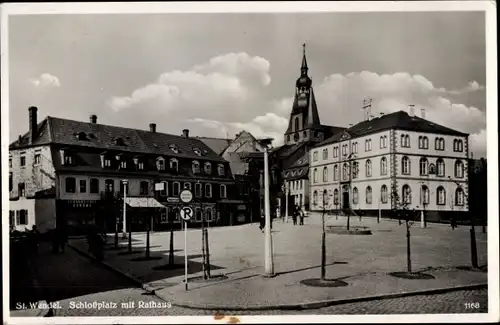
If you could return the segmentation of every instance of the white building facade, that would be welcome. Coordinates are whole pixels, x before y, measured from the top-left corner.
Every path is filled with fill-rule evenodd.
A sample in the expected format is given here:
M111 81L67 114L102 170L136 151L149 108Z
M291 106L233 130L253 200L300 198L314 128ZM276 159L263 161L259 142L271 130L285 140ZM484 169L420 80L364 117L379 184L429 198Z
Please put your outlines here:
M401 209L404 205L405 209L426 211L431 219L440 218L449 213L468 211L468 135L438 125L418 117L411 116L401 111L368 121L364 121L325 141L310 151L310 187L311 209L318 211L323 209L332 210L350 209L361 214L377 214L379 210L385 211Z

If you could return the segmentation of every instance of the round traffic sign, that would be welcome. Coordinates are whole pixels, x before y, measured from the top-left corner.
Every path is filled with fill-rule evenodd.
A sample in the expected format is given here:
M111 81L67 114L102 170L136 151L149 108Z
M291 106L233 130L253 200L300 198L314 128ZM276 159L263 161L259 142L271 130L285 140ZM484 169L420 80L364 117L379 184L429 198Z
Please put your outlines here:
M184 189L180 194L180 200L184 203L190 203L192 201L193 197L193 195L191 191L187 189Z
M192 208L188 206L185 206L180 209L180 216L184 221L188 221L189 220L193 217L194 213L193 209Z

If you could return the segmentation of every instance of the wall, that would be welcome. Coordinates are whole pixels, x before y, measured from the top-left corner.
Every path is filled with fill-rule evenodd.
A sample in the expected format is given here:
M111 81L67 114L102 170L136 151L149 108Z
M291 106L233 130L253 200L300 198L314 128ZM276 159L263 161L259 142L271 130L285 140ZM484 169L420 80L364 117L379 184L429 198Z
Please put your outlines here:
M422 133L410 131L395 130L396 138L396 152L400 153L404 153L422 155L433 155L438 156L453 157L465 159L468 157L467 145L467 137L461 136L440 135L436 134L428 133ZM464 146L463 145L464 151L462 152L453 152L453 140L458 139L463 140ZM426 136L429 140L429 149L419 149L419 145L418 140L419 136ZM435 150L435 137L443 138L445 141L445 150ZM410 146L409 148L401 146L401 134L405 134L409 135L410 142Z
M34 195L38 191L48 189L55 185L55 172L52 160L51 150L49 146L38 146L40 147L35 147L18 150L10 150L9 158L12 158L12 168L9 169L13 176L13 187L9 194L10 198L18 197L18 183L25 182L25 196L29 197ZM37 165L34 164L34 159L35 153L41 155L41 162ZM24 167L20 167L20 157L22 156L26 157L26 163Z
M56 227L56 208L55 199L35 199L35 208L36 226L40 232L45 232Z
M224 152L224 154L228 153L239 152L249 152L264 151L264 148L250 133L243 131L240 135L235 138ZM228 158L223 155L224 160Z

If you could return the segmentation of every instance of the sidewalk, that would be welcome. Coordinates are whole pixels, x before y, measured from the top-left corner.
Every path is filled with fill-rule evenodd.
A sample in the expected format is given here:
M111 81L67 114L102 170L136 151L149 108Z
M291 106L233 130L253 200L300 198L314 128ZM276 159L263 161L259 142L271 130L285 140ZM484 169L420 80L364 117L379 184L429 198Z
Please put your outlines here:
M456 267L470 265L468 227L451 228L433 224L422 230L415 224L412 228L412 268L435 277L429 280L402 279L391 276L390 272L406 271L406 228L395 222L378 222L363 219L362 224L373 230L373 235L364 236L327 234L327 278L342 280L347 285L338 287L314 287L301 284L302 280L318 278L320 274L321 221L314 215L306 219L306 226L296 226L278 221L273 223L273 236L274 262L276 278L262 278L264 243L263 236L256 224L231 227L209 229L211 275L225 275L227 279L220 281L203 281L193 282L193 278L202 275L201 260L201 233L199 229L188 230L188 255L189 291L184 291L184 267L172 270L155 270L154 268L168 263L169 233L151 233L151 256L158 259L147 261L132 261L138 257L144 256L145 234L133 234L133 248L140 252L132 255L121 255L117 251L107 250L103 264L131 278L161 298L177 306L206 309L260 309L283 308L318 308L329 304L344 303L353 300L373 299L440 290L451 290L461 287L487 285L487 273L478 271L466 271ZM174 232L175 262L182 265L184 258L184 232ZM486 243L486 234L477 234L478 256L480 265L487 264ZM70 240L71 245L86 255L87 249L85 240ZM333 217L327 224L344 224L344 220ZM120 239L120 245L127 247L127 242ZM352 218L351 225L355 226L356 218Z

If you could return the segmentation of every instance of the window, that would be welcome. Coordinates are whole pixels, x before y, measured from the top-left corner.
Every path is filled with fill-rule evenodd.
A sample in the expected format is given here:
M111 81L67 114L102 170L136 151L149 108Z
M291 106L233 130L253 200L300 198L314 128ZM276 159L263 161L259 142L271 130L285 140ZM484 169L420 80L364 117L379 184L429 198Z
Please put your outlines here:
M455 205L459 206L463 206L464 204L464 199L465 197L463 189L460 187L456 189L455 196Z
M342 169L343 176L343 180L347 180L349 175L349 167L347 163L344 163L343 166L343 171Z
M198 148L193 148L193 151L196 155L201 156L201 154L202 154L200 149Z
M82 193L86 193L87 189L86 180L80 180L79 183L79 192Z
M13 173L11 172L9 172L9 192L12 191L13 187Z
M440 205L445 205L446 201L446 194L445 189L441 186L440 185L437 189L436 193L437 195L437 204Z
M358 162L354 162L352 166L353 167L352 176L354 178L358 178L359 172L359 164Z
M137 169L139 170L143 170L144 168L144 163L143 161L139 161L137 164Z
M168 183L169 182L165 181L160 182L163 184L163 188L160 192L160 196L164 197L168 196Z
M429 147L429 142L427 137L425 136L420 136L419 139L419 149L428 149Z
M106 179L105 182L105 192L113 192L114 190L114 181L111 179Z
M192 164L192 170L193 174L196 174L200 173L200 163L197 161L193 161Z
M453 148L454 152L462 152L463 150L463 142L462 140L458 140L456 138L453 142Z
M120 194L123 195L125 190L125 194L127 195L129 194L129 190L130 184L129 182L126 186L123 181L119 181L120 190ZM142 190L142 187L141 188Z
M41 162L41 154L35 154L34 157L34 163L35 165L39 165Z
M402 159L402 174L405 175L410 175L410 159L406 156L405 155Z
M224 176L225 174L225 169L223 164L219 164L218 167L218 172L219 176Z
M430 193L429 189L426 185L422 185L421 190L421 203L424 205L428 205L430 202Z
M380 139L380 148L382 149L387 147L387 136L381 136Z
M313 194L313 206L317 206L318 192L315 190Z
M318 181L317 169L314 169L313 172L313 182L315 183L319 182Z
M348 146L349 145L346 144L342 145L342 155L345 156L347 155L347 152Z
M173 158L171 159L170 160L170 169L174 171L178 172L178 163L177 159Z
M20 166L23 167L26 165L26 158L25 156L21 156L20 159Z
M411 190L409 186L408 185L404 185L402 188L402 195L403 199L402 203L405 204L410 204L411 202Z
M121 160L120 163L120 168L122 169L126 169L127 167L127 162L125 160Z
M371 139L367 139L366 141L365 139L365 151L367 151L367 152L372 150L372 141Z
M205 212L205 220L211 222L209 221L213 221L213 215L212 208L207 208Z
M323 170L323 182L327 182L328 180L328 171L327 167L324 167Z
M366 170L366 177L371 177L372 175L372 165L371 160L368 159L366 162L365 166Z
M204 172L209 175L213 172L212 171L211 164L208 162L207 161L204 165Z
M337 205L339 204L339 193L338 189L335 189L334 192L334 204Z
M9 168L12 168L12 158L9 158Z
M336 181L338 180L338 165L334 165L333 172L333 180Z
M9 212L9 225L11 226L15 226L15 211L11 210Z
M294 121L294 125L295 129L294 130L295 132L299 131L299 119L297 116Z
M354 187L353 190L353 204L358 204L359 202L359 193L357 187Z
M212 197L212 188L211 184L205 184L205 197L209 198Z
M322 199L323 205L322 207L326 209L329 205L329 199L327 190L325 189L323 192Z
M435 150L439 150L441 151L445 150L445 142L444 138L436 138L435 141Z
M192 190L191 189L191 183L189 182L185 182L184 185L184 189Z
M105 158L104 161L104 167L111 167L111 160L109 158ZM69 163L67 162L66 164L70 164L70 161Z
M95 179L90 179L90 193L98 193L99 191L99 180L94 178Z
M439 158L438 160L437 158L436 166L437 172L437 176L441 176L441 177L445 176L445 164L443 159Z
M335 146L333 149L333 158L337 158L339 153L339 149L338 146Z
M19 183L18 186L18 194L20 197L24 197L26 196L25 187L25 183Z
M388 201L388 189L386 185L382 185L381 188L381 203L387 203Z
M401 137L401 146L404 147L409 148L410 146L410 142L409 135L406 134L402 134Z
M358 153L358 143L356 142L355 141L352 145L352 153L354 154Z
M318 161L318 153L319 152L315 151L313 153L313 160L314 162Z
M384 156L383 158L381 158L380 166L381 174L382 175L387 175L387 160Z
M425 158L421 158L420 161L419 165L420 173L421 176L426 175L428 175L428 160Z
M457 160L455 163L455 177L458 178L463 178L464 176L464 165L462 161L461 160Z
M178 146L172 145L169 146L169 147L174 153L178 153L179 151L177 147Z
M198 183L196 183L195 186L195 196L197 197L201 197L202 195L202 184Z
M76 179L73 177L66 177L65 182L65 189L66 193L75 193L76 189Z
M172 191L173 191L172 195L174 196L178 196L180 193L180 183L178 182L173 182L173 184Z
M149 193L149 183L146 181L141 181L140 184L140 195L148 195Z
M221 184L220 187L220 197L222 198L226 198L227 194L226 193L226 185Z
M199 222L202 221L202 212L200 208L196 208L195 213L195 220Z
M19 210L19 225L27 225L28 223L28 210Z
M158 171L162 171L165 170L165 162L164 158L160 157L159 157L156 162Z
M366 203L368 204L372 204L372 189L369 185L366 189Z

